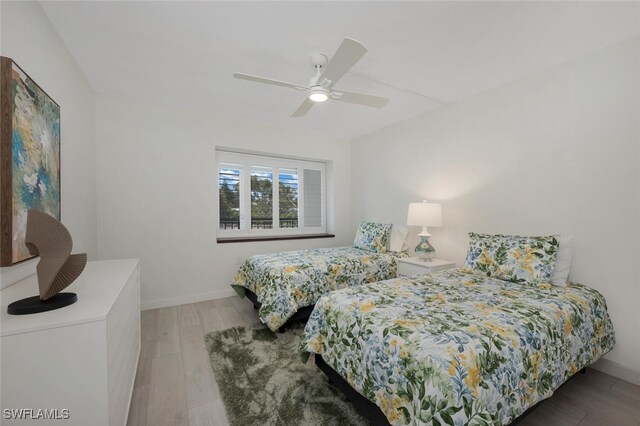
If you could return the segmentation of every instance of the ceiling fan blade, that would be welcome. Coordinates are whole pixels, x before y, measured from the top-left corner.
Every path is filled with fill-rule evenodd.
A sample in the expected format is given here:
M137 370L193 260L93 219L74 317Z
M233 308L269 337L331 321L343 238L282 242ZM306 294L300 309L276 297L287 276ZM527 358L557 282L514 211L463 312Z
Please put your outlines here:
M305 116L312 107L313 106L315 102L314 102L307 98L294 112L291 116L292 117L300 117Z
M389 102L388 98L367 94L340 90L336 90L331 93L331 99L339 101L362 105L377 108L382 108Z
M331 87L347 72L366 54L368 50L363 45L357 41L346 37L342 42L324 70L319 80L317 81L321 82L325 79L330 80L330 84L326 87Z
M308 88L304 86L277 80L258 76L236 72L237 73L233 73L234 78L241 79L261 83L279 86L283 87L292 88L298 90L308 90Z

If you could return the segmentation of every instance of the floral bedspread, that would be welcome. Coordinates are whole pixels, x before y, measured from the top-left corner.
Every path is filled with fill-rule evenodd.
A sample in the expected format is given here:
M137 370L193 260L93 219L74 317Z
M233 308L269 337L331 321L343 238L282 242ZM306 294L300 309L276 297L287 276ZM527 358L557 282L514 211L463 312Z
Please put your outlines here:
M262 305L259 311L260 319L274 332L301 308L315 304L320 297L332 290L389 279L397 276L397 257L407 256L403 253L378 253L352 247L340 247L294 251L252 256L242 264L234 279L232 286L241 297L245 295L244 288L249 289L257 295L258 300Z
M603 295L585 285L573 284L566 287L530 286L503 281L457 269L430 274L390 280L332 292L319 300L306 326L300 348L305 362L311 352L318 354L360 393L380 407L391 424L476 425L507 424L539 401L552 395L553 391L576 372L592 363L612 349L615 343L614 332Z

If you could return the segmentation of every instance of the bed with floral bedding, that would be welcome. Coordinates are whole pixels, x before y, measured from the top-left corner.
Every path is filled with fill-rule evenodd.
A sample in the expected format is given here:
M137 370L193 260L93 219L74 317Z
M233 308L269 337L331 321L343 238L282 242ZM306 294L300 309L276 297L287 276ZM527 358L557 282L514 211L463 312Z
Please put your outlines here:
M259 318L273 331L278 330L302 308L312 306L323 295L332 290L394 278L397 274L397 258L407 256L401 252L379 252L353 247L338 247L285 252L253 256L244 262L235 276L232 286L241 297L250 294L256 298L259 303Z
M508 424L542 399L548 398L567 379L611 350L615 343L615 336L603 296L595 290L580 284L557 287L548 284L524 285L491 277L481 272L459 268L437 273L390 280L332 292L319 300L306 326L300 349L305 362L312 352L360 394L377 406L390 424L476 425Z

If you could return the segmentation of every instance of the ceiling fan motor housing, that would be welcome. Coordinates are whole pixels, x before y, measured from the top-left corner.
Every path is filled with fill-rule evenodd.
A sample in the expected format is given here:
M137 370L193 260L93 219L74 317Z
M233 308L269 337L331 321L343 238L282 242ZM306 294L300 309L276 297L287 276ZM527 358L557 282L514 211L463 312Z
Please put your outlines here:
M310 60L312 66L317 70L324 68L327 64L328 62L328 58L326 55L319 53L315 53L310 56L309 60Z
M315 53L309 58L312 65L316 71L315 75L310 78L309 84L310 90L309 95L317 87L318 89L322 89L327 86L328 86L327 82L320 81L320 78L324 69L328 63L328 59L326 55L318 53Z

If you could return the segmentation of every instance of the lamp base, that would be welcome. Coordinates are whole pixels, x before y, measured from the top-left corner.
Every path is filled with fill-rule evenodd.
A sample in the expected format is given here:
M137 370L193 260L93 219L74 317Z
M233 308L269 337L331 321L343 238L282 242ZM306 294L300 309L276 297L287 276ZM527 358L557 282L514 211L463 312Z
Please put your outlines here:
M429 261L434 258L435 252L435 248L430 244L429 240L429 236L420 235L420 243L415 247L415 252L419 258L425 261Z
M73 304L77 301L77 295L74 293L62 292L64 293L59 293L44 301L40 299L40 296L33 296L13 302L7 306L7 313L13 315L21 315L39 313L57 309Z

